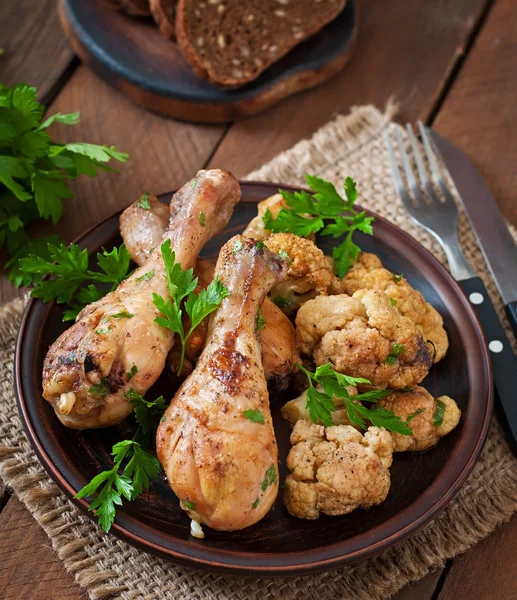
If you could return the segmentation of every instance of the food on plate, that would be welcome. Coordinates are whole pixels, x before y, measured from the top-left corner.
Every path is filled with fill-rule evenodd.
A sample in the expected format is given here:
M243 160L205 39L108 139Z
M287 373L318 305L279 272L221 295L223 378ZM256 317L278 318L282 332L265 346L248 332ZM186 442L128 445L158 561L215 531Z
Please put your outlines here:
M305 303L298 312L296 318L297 339L302 353L313 356L315 363L319 366L330 362L336 371L356 377L367 378L374 387L396 389L414 387L423 380L432 365L434 353L432 345L424 340L421 332L410 319L401 315L384 293L370 290L359 290L350 297L346 295L332 296L320 296Z
M403 275L395 274L384 268L379 258L372 253L361 253L355 265L350 270L342 281L341 292L351 295L359 289L371 289L385 292L392 302L403 315L410 318L422 332L425 338L432 343L436 351L434 360L435 364L444 357L448 348L448 341L447 334L443 326L443 319L436 309L425 300L422 294L411 286Z
M156 250L144 265L136 270L112 292L87 307L78 315L76 323L62 334L49 350L43 366L43 397L52 404L58 417L66 426L78 429L117 425L133 411L133 405L126 395L130 388L139 394L144 394L158 378L164 368L166 357L173 343L173 332L157 323L158 312L154 296L168 296L167 280L162 252ZM184 269L194 266L199 252L206 242L225 227L240 196L240 185L230 173L218 170L200 171L195 179L186 183L175 195L171 203L171 215L168 229L164 236L175 255L176 260ZM200 220L201 213L205 216L202 224Z
M291 233L275 233L266 238L264 242L269 249L287 259L289 263L288 273L284 280L272 289L270 295L274 302L287 313L291 313L297 310L303 303L320 295L326 295L332 279L332 274L329 269L324 253L318 248L314 242Z
M442 396L435 398L421 386L417 386L411 391L392 391L380 400L379 404L404 420L413 415L411 422L412 435L401 435L395 432L391 433L395 443L394 452L415 451L421 451L432 447L444 436L452 431L458 424L462 413L454 400L447 396Z
M263 243L235 235L221 250L216 268L217 277L227 291L227 295L211 317L206 344L193 372L181 386L165 412L157 432L157 453L172 488L180 500L182 507L194 520L219 530L242 529L260 520L270 509L278 491L278 453L269 406L269 397L263 370L258 332L259 308L269 290L286 275L287 262L266 248Z
M309 406L309 402L307 398L307 389L299 396L289 401L282 407L281 412L282 416L293 426L300 420L311 421ZM331 425L353 425L348 415L348 411L342 398L333 396L332 399L335 408L331 413ZM351 399L359 393L356 386L347 386L346 390ZM317 386L316 391L320 393L324 391L321 386Z
M343 515L360 508L368 508L381 503L386 499L390 488L390 467L392 463L393 441L389 431L375 427L369 427L364 434L350 426L342 425L326 427L302 420L295 423L290 439L291 448L287 458L287 466L290 472L285 481L284 502L290 514L299 518L313 520L318 518L321 513L329 515Z
M257 208L257 216L252 219L244 231L243 236L252 238L258 240L262 240L268 237L271 232L265 228L264 222L263 218L267 210L274 217L276 217L282 208L286 206L281 194L276 194L258 203Z
M151 253L160 243L169 223L170 211L169 207L150 194L146 193L122 212L119 219L121 235L132 260L140 267L148 260Z
M224 0L207 2L199 0L179 0L177 8L176 33L179 49L196 74L220 87L238 87L255 80L262 72L301 42L316 33L325 25L334 19L344 8L346 0L315 3L309 0L300 0L291 3L274 0L251 1L235 0Z
M165 37L171 40L176 40L175 27L175 22L177 2L179 0L149 0L149 4L150 10L161 34Z
M149 16L150 14L149 0L103 0L103 2L109 5L114 8L121 10L132 16Z

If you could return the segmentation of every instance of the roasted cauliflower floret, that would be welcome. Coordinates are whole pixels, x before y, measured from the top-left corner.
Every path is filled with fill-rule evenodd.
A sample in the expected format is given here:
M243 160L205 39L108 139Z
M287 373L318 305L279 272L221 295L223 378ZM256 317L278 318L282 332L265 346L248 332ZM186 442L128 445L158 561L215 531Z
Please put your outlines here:
M332 275L324 254L311 240L289 233L274 233L264 240L264 244L272 251L291 261L287 275L283 281L272 289L270 296L286 313L296 310L306 301L320 295L326 295L331 281Z
M282 407L281 412L282 416L294 426L297 421L302 420L310 421L310 415L307 407L306 390L298 397L289 401ZM352 425L349 418L342 398L333 398L336 410L331 413L332 421L332 425ZM354 386L347 386L348 395L353 396L358 395L358 389ZM317 390L321 390L320 386L317 386Z
M410 392L395 391L381 399L380 405L400 417L404 421L412 415L416 414L409 423L409 427L413 430L413 435L409 436L391 432L394 442L396 452L425 450L435 445L439 439L454 429L458 424L461 416L461 412L455 401L447 396L442 396L436 399L423 387L419 386Z
M334 284L329 292L345 293L351 295L359 289L368 289L382 291L390 298L401 314L411 319L423 333L424 337L434 345L436 353L434 360L435 364L444 357L448 348L448 337L443 325L443 319L436 309L424 299L423 295L412 287L403 276L396 275L383 267L381 261L376 255L368 253L361 253L357 262L351 269L344 279Z
M299 310L296 319L298 345L303 354L312 355L317 366L330 362L336 371L352 376L369 379L373 387L396 389L415 387L427 374L433 362L434 350L431 343L425 341L420 331L410 319L401 315L382 291L359 290L351 297L345 295L331 296L321 296L307 302Z
M284 497L284 502L290 514L299 518L312 520L316 519L323 513L330 515L341 515L349 513L358 508L369 508L384 501L390 489L390 475L389 470L393 449L393 441L390 434L385 430L372 427L363 435L351 426L344 425L325 427L301 420L295 424L291 436L291 449L287 458L287 465L291 473L287 476Z
M268 209L275 219L281 209L285 207L286 203L280 194L276 194L258 203L258 215L252 219L242 234L243 236L252 238L256 240L262 240L266 238L270 235L270 231L265 229L263 219L263 217Z

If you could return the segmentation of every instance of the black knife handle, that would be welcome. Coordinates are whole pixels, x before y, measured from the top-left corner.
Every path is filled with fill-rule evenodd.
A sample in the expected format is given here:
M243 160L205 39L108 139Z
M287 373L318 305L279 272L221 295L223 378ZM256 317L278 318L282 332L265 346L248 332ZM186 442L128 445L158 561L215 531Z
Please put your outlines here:
M510 323L511 326L516 336L517 334L517 300L511 302L506 305L507 312Z
M480 277L474 277L469 279L458 282L472 305L483 329L490 354L493 370L496 395L510 445L514 453L517 453L517 358L514 353L505 332L484 285Z

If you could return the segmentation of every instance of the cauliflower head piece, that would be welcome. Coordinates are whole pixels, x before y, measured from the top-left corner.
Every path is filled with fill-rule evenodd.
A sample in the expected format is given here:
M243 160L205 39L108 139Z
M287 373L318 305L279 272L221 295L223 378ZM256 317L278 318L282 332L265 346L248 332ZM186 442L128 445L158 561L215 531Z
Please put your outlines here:
M305 303L298 312L296 319L297 339L300 350L305 354L312 355L317 366L330 362L336 371L355 377L369 379L373 387L381 389L413 388L425 378L433 362L434 350L431 343L426 342L421 332L410 319L401 315L383 292L368 290L359 290L351 297L346 295L330 296L320 296Z
M380 405L405 420L411 415L416 414L410 421L409 426L413 432L412 436L407 436L392 432L395 452L414 451L421 451L432 447L444 436L454 429L458 425L461 415L461 411L454 400L447 396L442 396L436 399L426 390L422 386L418 386L410 391L394 391L380 400Z
M339 293L353 294L360 289L367 289L381 291L387 295L401 313L412 320L422 332L425 339L432 343L436 351L434 359L435 363L441 360L446 354L448 347L448 337L443 325L443 319L436 309L426 301L422 294L411 286L403 276L396 275L384 268L380 260L376 255L368 253L360 253L357 263L353 266L343 280L333 286L333 290L343 290Z
M389 468L392 462L393 441L388 431L371 426L363 435L351 426L344 425L325 427L301 420L296 422L291 434L291 449L287 458L287 466L291 473L287 476L284 497L284 503L289 513L298 518L313 520L318 518L321 513L329 515L344 515L358 508L368 508L381 503L386 499L390 488L390 475Z
M291 261L285 279L274 287L270 293L271 298L279 304L285 312L291 312L298 309L304 302L319 295L325 295L333 277L323 252L310 240L291 233L274 233L264 240L265 245L272 251Z

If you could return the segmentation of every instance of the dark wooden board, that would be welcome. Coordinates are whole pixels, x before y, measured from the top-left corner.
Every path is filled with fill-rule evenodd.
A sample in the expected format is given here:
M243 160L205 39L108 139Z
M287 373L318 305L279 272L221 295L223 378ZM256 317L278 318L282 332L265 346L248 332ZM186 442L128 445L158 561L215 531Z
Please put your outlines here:
M355 39L356 25L354 1L348 0L343 12L320 32L298 46L268 69L254 82L233 90L223 90L196 76L184 60L176 44L164 38L151 20L134 19L111 9L100 0L60 0L60 15L64 29L80 58L100 76L137 104L166 116L198 122L226 122L256 114L297 92L317 85L338 73L349 59Z
M202 543L190 537L188 519L181 510L175 497L163 479L154 483L149 493L120 510L112 531L132 543L181 563L204 568L256 575L282 575L324 570L371 556L399 541L433 518L454 496L473 466L486 435L491 412L492 396L486 348L469 304L452 278L434 258L409 236L378 216L375 237L361 235L357 242L367 251L376 251L389 268L404 274L442 313L451 342L447 358L434 367L424 385L436 396L447 393L456 399L464 412L460 427L429 452L398 455L391 470L392 486L386 503L367 511L358 511L340 518L324 517L315 522L300 521L289 516L279 499L271 513L256 526L239 532L218 532L210 530ZM16 361L16 386L20 410L28 435L45 467L61 488L71 497L93 476L111 464L110 448L123 434L117 428L79 432L64 428L41 396L41 368L47 348L63 330L62 309L32 300L21 328ZM226 230L207 245L202 254L214 260L222 243L244 227L256 213L256 202L274 193L277 188L272 184L242 184L244 201L239 204ZM118 218L115 214L80 238L80 244L93 253L119 243ZM289 425L280 417L279 408L288 397L271 397L280 456L285 458L289 445ZM169 398L173 392L169 381L163 380L149 392L150 397L162 393ZM318 243L329 254L333 242L326 238ZM74 500L84 510L89 505L85 500ZM285 464L280 465L281 480L286 476Z

